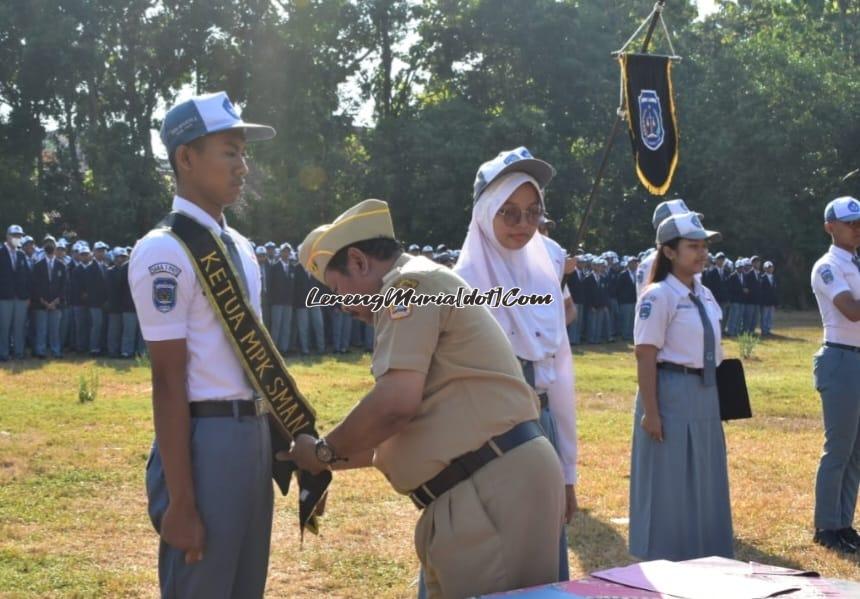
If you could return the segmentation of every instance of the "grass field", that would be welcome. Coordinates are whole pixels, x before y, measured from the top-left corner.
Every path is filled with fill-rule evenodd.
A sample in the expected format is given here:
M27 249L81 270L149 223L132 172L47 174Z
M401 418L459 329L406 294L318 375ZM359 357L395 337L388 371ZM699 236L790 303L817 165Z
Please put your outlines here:
M113 361L23 362L0 370L0 597L92 596L156 596L157 538L146 516L143 475L152 436L149 371L144 365ZM795 313L777 318L778 338L762 342L746 365L755 418L726 425L737 558L815 570L827 576L860 580L857 558L840 558L810 543L814 477L822 441L819 401L811 381L811 360L821 336L817 313ZM300 549L294 496L277 497L267 595L273 597L414 597L418 563L411 543L417 513L409 500L394 493L376 470L338 474L333 484L321 537L308 536ZM629 345L617 344L575 352L580 450L579 513L570 529L570 562L573 576L632 561L625 548L632 401L635 392L634 361ZM344 358L290 361L291 372L318 410L324 432L370 387L369 355L353 353ZM101 385L95 402L78 403L79 376L96 371ZM738 356L737 344L730 340L724 343L728 356Z

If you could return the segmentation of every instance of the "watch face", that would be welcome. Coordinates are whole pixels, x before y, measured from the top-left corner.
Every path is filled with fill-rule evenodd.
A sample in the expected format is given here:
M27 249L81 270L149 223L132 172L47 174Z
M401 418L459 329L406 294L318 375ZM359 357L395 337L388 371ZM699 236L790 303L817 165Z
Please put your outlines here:
M331 462L333 458L333 453L330 447L323 443L318 443L316 447L316 455L318 459L322 462L327 464Z

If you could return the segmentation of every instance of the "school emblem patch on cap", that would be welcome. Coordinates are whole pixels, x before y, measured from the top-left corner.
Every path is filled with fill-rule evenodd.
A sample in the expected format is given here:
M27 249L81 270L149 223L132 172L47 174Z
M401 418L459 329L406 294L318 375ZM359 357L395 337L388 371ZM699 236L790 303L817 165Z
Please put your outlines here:
M171 157L177 147L209 134L234 129L244 130L246 142L267 140L275 136L275 130L269 126L245 122L240 118L226 92L217 92L194 97L171 108L166 115L160 133L161 139Z
M825 222L832 222L836 221L845 222L852 222L860 219L860 201L853 197L849 196L844 196L835 199L829 203L825 209Z
M698 216L695 212L686 214L674 215L667 218L658 226L656 239L656 243L663 244L678 238L697 240L719 241L721 238L721 234L715 231L710 231L704 229Z

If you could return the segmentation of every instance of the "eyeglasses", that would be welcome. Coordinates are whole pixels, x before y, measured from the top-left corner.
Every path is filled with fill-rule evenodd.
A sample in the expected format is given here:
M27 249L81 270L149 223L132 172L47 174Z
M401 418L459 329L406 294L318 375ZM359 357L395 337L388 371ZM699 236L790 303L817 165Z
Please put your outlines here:
M524 211L516 206L504 206L497 212L497 216L502 217L506 225L512 227L517 226L520 222L524 214L528 225L537 225L544 213L542 207L538 206L533 206Z

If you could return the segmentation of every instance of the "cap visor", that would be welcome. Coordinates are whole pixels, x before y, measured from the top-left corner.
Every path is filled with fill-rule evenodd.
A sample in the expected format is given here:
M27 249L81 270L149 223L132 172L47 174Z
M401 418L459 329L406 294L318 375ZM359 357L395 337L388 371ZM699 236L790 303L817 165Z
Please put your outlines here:
M718 242L722 240L722 234L720 232L705 230L706 235L705 239L710 242Z
M854 222L858 220L860 220L860 213L854 213L841 218L835 219L841 222Z
M269 126L242 122L240 121L230 126L207 132L209 134L238 129L244 131L246 142L252 142L269 140L275 137L276 133L275 129Z
M523 172L534 177L542 189L546 187L555 175L555 169L548 163L541 160L532 158L530 159L526 158L511 163L504 168L494 177L493 181L497 180L500 176L513 172ZM487 185L493 182L489 181Z

